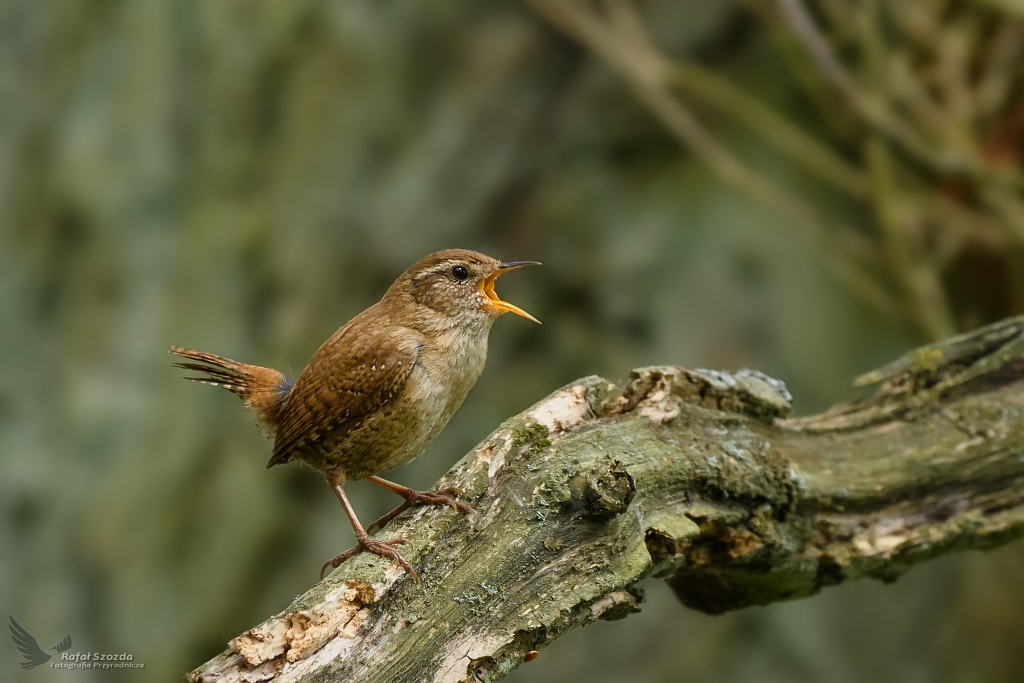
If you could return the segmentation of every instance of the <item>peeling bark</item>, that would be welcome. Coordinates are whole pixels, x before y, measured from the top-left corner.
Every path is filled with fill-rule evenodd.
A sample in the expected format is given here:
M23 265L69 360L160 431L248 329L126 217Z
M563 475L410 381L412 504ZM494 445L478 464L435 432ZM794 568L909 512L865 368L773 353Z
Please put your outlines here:
M480 515L474 524L448 510L421 507L396 519L381 535L409 539L402 551L423 579L414 584L401 569L365 553L345 564L278 615L231 641L230 649L189 674L192 681L429 681L440 683L496 680L566 631L599 619L617 619L639 610L642 581L652 576L667 580L683 603L711 614L812 595L824 587L864 576L891 582L916 563L954 551L991 548L1021 536L1024 525L1024 318L1016 318L912 352L857 382L878 387L873 395L811 417L787 418L790 397L781 383L751 370L733 373L665 367L637 369L623 390L594 376L567 386L507 422L453 467L437 486L459 486Z

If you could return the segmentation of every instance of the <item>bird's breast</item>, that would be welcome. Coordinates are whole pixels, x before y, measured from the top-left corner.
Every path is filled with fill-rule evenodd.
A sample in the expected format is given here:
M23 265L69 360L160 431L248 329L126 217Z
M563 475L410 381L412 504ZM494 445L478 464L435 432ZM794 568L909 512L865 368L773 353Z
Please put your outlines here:
M392 469L413 460L434 440L461 405L483 370L486 358L486 335L482 340L462 337L440 335L424 345L402 391L388 408L380 413L369 427L373 433L373 448L372 471L357 472L356 462L351 464L349 474L350 478L360 478Z
M435 341L434 348L425 347L414 371L410 390L415 397L414 401L421 407L422 423L421 430L426 441L420 445L420 450L433 440L459 408L481 374L486 360L486 336L481 342L457 336L451 339L441 338Z

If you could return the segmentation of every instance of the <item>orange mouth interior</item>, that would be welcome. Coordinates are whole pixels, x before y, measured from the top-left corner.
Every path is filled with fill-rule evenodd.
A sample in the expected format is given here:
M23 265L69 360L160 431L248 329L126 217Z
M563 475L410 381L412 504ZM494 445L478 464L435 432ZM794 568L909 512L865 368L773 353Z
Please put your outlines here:
M501 300L497 295L494 288L494 283L497 277L504 273L526 265L540 265L533 262L521 262L511 264L498 270L484 279L481 283L481 290L487 299L491 307L501 313L510 312L525 318L539 324L542 324L536 318L522 309L510 303Z

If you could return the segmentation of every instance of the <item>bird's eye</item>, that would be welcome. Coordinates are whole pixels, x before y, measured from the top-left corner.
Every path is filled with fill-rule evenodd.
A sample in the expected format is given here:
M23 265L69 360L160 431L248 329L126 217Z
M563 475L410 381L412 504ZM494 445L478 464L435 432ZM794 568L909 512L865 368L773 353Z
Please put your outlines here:
M451 269L451 273L452 277L459 281L465 281L468 277L468 272L466 268L460 265L459 266L455 266Z

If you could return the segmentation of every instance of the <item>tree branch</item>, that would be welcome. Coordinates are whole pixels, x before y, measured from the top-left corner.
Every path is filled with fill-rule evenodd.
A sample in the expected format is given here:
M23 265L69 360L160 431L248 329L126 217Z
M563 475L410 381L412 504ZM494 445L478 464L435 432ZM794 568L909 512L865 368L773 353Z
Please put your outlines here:
M623 391L595 376L569 385L507 422L451 469L438 486L458 486L480 515L475 525L450 511L431 508L406 512L382 534L411 540L402 550L423 579L418 585L393 565L364 554L348 562L278 615L231 641L230 649L189 674L192 681L435 681L495 681L564 632L598 619L618 619L640 609L642 581L652 576L667 580L684 604L711 614L811 595L826 586L867 576L890 582L917 563L953 551L990 548L1020 537L1024 527L1024 323L1022 316L918 350L857 381L879 386L872 396L811 417L786 418L790 400L782 384L751 370L731 373L663 367L636 370Z

